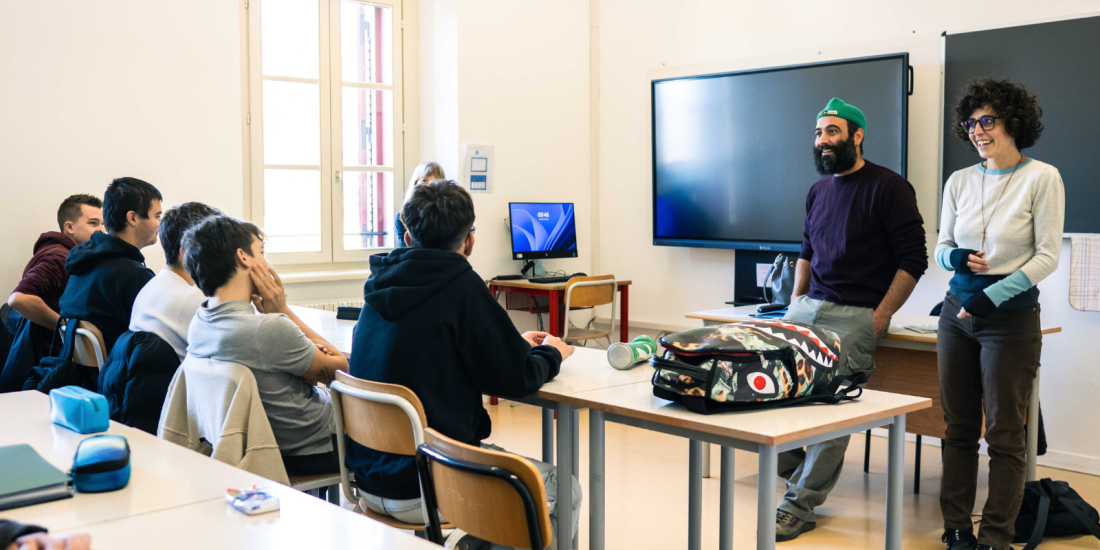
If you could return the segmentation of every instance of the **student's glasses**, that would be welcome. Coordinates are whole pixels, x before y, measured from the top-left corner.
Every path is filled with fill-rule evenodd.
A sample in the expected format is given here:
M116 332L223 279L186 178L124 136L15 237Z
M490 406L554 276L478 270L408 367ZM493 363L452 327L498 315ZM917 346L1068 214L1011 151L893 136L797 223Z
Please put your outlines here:
M979 123L984 131L991 131L995 127L996 121L999 117L986 115L979 118L978 119L970 118L960 122L963 128L969 133L974 133Z

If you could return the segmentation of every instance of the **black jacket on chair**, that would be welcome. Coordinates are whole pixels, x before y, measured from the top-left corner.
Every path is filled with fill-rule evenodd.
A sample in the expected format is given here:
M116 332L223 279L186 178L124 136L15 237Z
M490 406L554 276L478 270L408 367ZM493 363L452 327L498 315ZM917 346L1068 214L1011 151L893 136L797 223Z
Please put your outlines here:
M108 400L110 419L155 435L163 403L169 386L180 363L178 356L170 345L154 333L127 331L119 337L99 374L98 384L99 390Z

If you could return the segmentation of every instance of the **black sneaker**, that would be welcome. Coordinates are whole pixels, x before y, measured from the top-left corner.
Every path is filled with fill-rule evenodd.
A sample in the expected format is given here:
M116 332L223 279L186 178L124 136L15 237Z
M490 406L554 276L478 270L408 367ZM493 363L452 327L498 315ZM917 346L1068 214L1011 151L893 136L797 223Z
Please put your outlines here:
M791 540L797 537L801 534L814 529L817 522L806 522L787 512L782 510L777 510L776 515L776 542L782 542Z
M977 550L978 547L976 539L972 532L964 532L960 530L952 529L946 529L941 539L941 541L947 544L947 550Z
M976 550L996 550L991 547L991 546L983 544L979 544L976 546Z

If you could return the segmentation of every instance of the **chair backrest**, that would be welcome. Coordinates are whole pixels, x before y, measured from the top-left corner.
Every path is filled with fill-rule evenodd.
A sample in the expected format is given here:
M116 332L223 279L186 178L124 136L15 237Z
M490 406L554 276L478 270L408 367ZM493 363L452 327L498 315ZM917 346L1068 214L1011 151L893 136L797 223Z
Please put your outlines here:
M614 275L603 275L601 276L592 276L574 277L568 280L565 290L567 303L570 307L591 307L613 303L617 285Z
M582 307L593 307L602 305L611 304L609 332L614 330L616 309L615 304L617 292L617 282L614 275L574 277L567 282L565 292L565 310L568 314L571 308ZM562 339L566 340L569 336L569 322L567 321Z
M76 330L76 338L73 356L73 362L84 366L100 368L104 365L107 350L102 333L95 325L86 321L79 321ZM68 329L70 321L63 324L63 331Z
M521 456L465 445L429 428L424 431L425 443L418 449L417 460L422 482L425 486L424 503L434 524L428 533L440 539L436 510L456 527L474 536L496 544L518 548L544 549L552 542L552 532L543 479L536 467ZM567 502L563 513L569 513Z
M346 449L344 435L357 443L376 451L409 456L415 455L418 446L424 442L424 430L427 426L425 413L421 401L410 389L400 385L381 383L360 379L338 370L334 381L330 386L337 428L337 444L343 489L349 501L359 502L351 490L350 476L345 464Z

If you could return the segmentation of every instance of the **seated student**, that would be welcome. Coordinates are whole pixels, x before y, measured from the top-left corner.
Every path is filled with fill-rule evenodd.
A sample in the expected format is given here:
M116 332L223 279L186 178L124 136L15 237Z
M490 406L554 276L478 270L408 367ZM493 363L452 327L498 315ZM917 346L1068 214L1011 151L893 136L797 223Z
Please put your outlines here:
M129 330L135 332L149 332L157 335L171 346L182 361L186 353L188 328L205 297L183 266L183 251L181 246L184 233L208 217L223 214L219 210L198 202L188 202L170 209L163 214L159 229L159 238L165 254L167 267L161 270L138 294L133 306Z
M416 186L436 180L442 180L446 178L443 168L436 162L429 161L421 163L415 167L409 181L408 190L403 201L407 202ZM403 239L407 231L406 227L401 218L401 214L399 211L395 216L394 228L395 236L394 248L400 248L408 247Z
M333 382L336 370L347 371L348 360L332 345L307 326L287 307L282 281L264 258L264 235L257 226L225 216L213 216L184 234L185 268L208 299L199 309L189 328L187 355L241 364L253 371L259 393L289 476L328 474L340 471L334 443L335 419L328 389L316 384Z
M104 193L103 210L106 233L94 233L90 240L74 247L69 253L65 266L70 276L59 302L61 317L77 319L92 323L102 332L108 352L119 336L128 329L134 300L143 287L155 276L145 265L145 259L140 250L155 243L162 209L162 195L153 185L135 178L123 177L114 180Z
M59 230L42 233L35 244L33 256L24 269L23 277L9 297L8 304L22 316L11 328L15 338L0 375L0 392L19 391L33 367L52 351L49 349L58 319L59 302L69 277L65 265L70 249L90 239L95 232L103 232L102 201L93 195L78 194L66 198L60 205L57 215Z
M515 398L531 394L558 374L561 362L572 354L574 348L545 333L518 333L505 310L497 303L468 261L474 245L474 208L469 194L452 181L437 181L418 185L401 212L408 230L405 239L409 247L370 257L371 275L365 285L365 303L354 331L350 373L358 378L407 386L422 400L428 425L455 440L479 446L491 433L491 421L481 402L483 393ZM423 522L420 491L414 457L381 453L349 441L347 461L370 509L409 523ZM555 509L556 484L553 466L532 460L547 482L553 520L560 509ZM581 496L579 482L574 477L571 507L575 530Z

